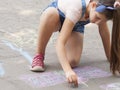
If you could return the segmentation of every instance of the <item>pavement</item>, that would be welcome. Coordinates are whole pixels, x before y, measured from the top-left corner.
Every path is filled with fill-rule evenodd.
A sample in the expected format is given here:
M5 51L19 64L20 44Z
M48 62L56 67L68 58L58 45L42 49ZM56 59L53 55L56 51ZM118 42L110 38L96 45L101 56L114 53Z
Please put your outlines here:
M92 24L90 24L86 25L86 27L84 37L84 45L82 55L79 66L75 69L75 70L79 77L83 77L80 79L84 83L80 83L78 88L75 88L68 84L65 79L63 71L58 61L58 60L55 49L55 42L59 33L57 32L53 35L48 44L46 51L45 61L46 67L46 71L41 73L36 73L29 70L32 60L33 57L35 53L37 42L37 35L41 11L45 8L50 1L48 0L0 0L0 90L120 90L120 78L112 75L109 69L109 64L105 56L105 55L99 32L96 25ZM112 24L111 20L110 22L109 20L108 25L111 33Z

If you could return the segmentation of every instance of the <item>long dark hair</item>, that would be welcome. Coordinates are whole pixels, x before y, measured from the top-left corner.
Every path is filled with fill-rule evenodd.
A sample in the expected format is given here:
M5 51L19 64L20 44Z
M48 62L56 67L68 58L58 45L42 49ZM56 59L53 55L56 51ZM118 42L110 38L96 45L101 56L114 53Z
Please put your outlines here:
M107 9L103 12L101 13L105 15L108 20L111 20L109 19L113 20L112 35L111 45L110 60L110 69L114 75L115 74L116 74L117 71L120 75L120 8L119 8L115 10L109 10ZM109 6L113 7L114 5L115 0L94 0L101 4L106 5L104 6ZM99 7L99 4L98 5Z
M116 75L116 71L120 73L120 10L115 10L113 16L113 21L112 36L112 40L111 44L112 42L111 49L110 64L110 68L114 75L115 73Z

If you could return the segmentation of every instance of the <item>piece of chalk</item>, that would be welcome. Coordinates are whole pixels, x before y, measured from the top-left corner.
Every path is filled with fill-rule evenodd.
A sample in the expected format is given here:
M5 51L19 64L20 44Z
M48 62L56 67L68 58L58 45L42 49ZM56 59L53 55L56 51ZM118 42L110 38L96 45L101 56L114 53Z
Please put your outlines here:
M84 82L81 81L81 83L87 87L89 86Z

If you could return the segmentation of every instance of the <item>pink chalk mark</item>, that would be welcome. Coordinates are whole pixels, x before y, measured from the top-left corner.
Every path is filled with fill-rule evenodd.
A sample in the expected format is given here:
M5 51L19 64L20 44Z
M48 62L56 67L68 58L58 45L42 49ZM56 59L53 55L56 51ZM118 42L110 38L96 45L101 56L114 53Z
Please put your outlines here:
M29 84L34 87L46 87L55 85L60 84L66 82L66 79L63 71L55 71L51 72L46 72L37 74L33 74L23 75L19 78L24 81L28 84ZM79 67L74 69L74 70L77 74L79 78L78 79L79 84L83 84L85 85L88 80L92 78L98 78L110 76L111 74L104 71L95 67L88 66L86 67Z

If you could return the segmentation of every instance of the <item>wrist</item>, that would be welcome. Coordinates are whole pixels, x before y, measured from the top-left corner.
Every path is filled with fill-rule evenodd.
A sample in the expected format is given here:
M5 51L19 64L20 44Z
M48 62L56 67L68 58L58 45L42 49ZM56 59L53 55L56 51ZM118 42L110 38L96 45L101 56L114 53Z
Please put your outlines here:
M68 77L72 75L75 75L75 72L72 70L65 72L66 77Z

